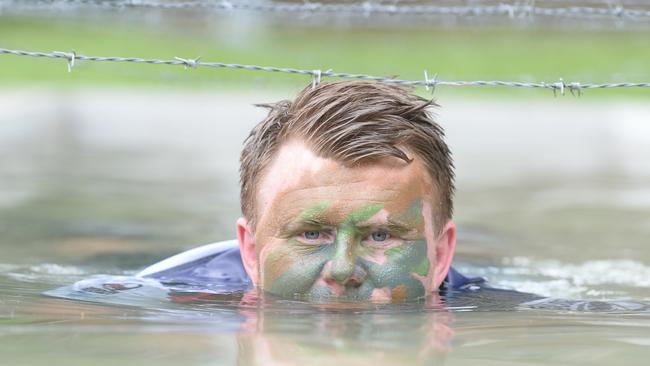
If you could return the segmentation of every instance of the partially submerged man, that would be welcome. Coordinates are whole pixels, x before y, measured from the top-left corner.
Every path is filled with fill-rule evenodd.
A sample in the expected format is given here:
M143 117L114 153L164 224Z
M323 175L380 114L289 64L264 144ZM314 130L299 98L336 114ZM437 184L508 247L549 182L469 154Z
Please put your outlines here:
M450 268L456 245L456 227L452 219L454 185L453 163L440 126L435 123L429 110L433 103L397 86L364 81L326 83L304 89L293 102L285 101L265 106L270 109L268 116L251 131L241 155L241 204L243 215L237 222L237 244L213 244L171 258L141 272L139 276L157 279L162 282L201 282L212 285L225 284L228 289L251 284L266 292L284 297L327 298L392 302L426 298L440 289L461 288L477 290L482 280L465 278Z
M451 290L474 292L481 290L484 280L466 278L451 268L456 244L456 227L452 219L454 184L453 162L440 125L435 123L429 110L433 103L398 86L365 81L327 83L306 87L294 100L268 105L269 115L254 128L245 142L240 161L242 217L237 222L237 240L212 244L193 249L152 265L136 275L136 280L151 281L175 301L192 301L205 295L241 292L256 288L277 296L315 300L337 300L391 303L426 299ZM88 296L111 294L140 287L141 283L97 279L75 284L71 292L55 290L50 295L91 300Z
M237 234L244 266L253 283L267 292L283 296L337 297L354 300L399 301L424 297L439 287L449 271L456 243L456 227L451 219L453 186L452 160L441 129L432 119L427 109L431 103L409 93L400 87L368 82L339 82L306 89L291 103L280 103L272 106L268 117L253 130L245 145L241 160L241 197L243 216L237 222Z

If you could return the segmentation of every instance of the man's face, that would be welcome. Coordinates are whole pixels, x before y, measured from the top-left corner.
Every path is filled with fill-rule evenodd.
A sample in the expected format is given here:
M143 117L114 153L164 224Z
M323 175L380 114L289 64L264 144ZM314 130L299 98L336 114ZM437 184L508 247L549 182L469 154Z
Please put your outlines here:
M436 193L430 178L417 156L410 156L413 160L410 164L395 158L388 158L354 167L346 167L334 160L318 157L301 142L291 142L282 146L262 178L257 194L257 223L254 233L244 218L239 221L239 236L245 267L256 285L266 291L281 296L289 297L299 294L314 298L326 298L335 297L348 300L365 300L398 302L422 297L437 289L447 272L455 244L455 229L451 221L440 231L434 224Z

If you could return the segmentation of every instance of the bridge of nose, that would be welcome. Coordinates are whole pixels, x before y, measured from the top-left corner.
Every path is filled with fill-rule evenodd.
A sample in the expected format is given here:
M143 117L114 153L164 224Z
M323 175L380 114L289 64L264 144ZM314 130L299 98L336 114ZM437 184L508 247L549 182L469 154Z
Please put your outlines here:
M359 258L359 248L361 238L351 232L339 232L335 242L335 253L331 261L331 266L329 266L329 273L332 279L343 285L357 285L363 282L367 272L361 268Z

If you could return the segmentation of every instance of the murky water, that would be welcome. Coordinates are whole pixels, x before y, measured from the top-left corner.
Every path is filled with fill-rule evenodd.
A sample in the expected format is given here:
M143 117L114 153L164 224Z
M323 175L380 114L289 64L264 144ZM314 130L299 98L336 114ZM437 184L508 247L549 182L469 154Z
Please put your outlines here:
M650 230L650 132L648 103L564 98L520 102L443 99L438 113L456 157L458 180L456 219L461 229L456 265L463 273L488 277L493 285L559 298L592 302L547 302L542 306L523 306L489 294L446 306L436 304L384 305L316 304L299 301L224 296L175 303L151 293L136 293L116 306L47 298L40 293L96 275L129 275L155 261L192 246L234 237L234 221L238 216L237 158L242 139L264 113L250 104L271 101L291 94L166 93L123 90L45 90L0 91L0 364L133 365L199 364L356 364L385 365L416 364L646 364L650 351L650 253L647 249Z

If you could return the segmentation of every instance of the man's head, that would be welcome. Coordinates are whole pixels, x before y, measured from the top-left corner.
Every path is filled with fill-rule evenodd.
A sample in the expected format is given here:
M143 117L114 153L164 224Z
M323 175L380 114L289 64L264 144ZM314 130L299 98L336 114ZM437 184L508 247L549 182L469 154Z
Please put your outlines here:
M242 259L249 276L258 287L281 296L300 294L309 296L398 301L426 296L438 287L448 271L455 246L455 227L452 221L453 167L449 150L443 139L443 133L426 109L433 104L399 87L371 82L354 81L322 84L304 89L293 102L284 101L270 106L270 113L249 135L241 155L241 200L243 215L237 222Z

